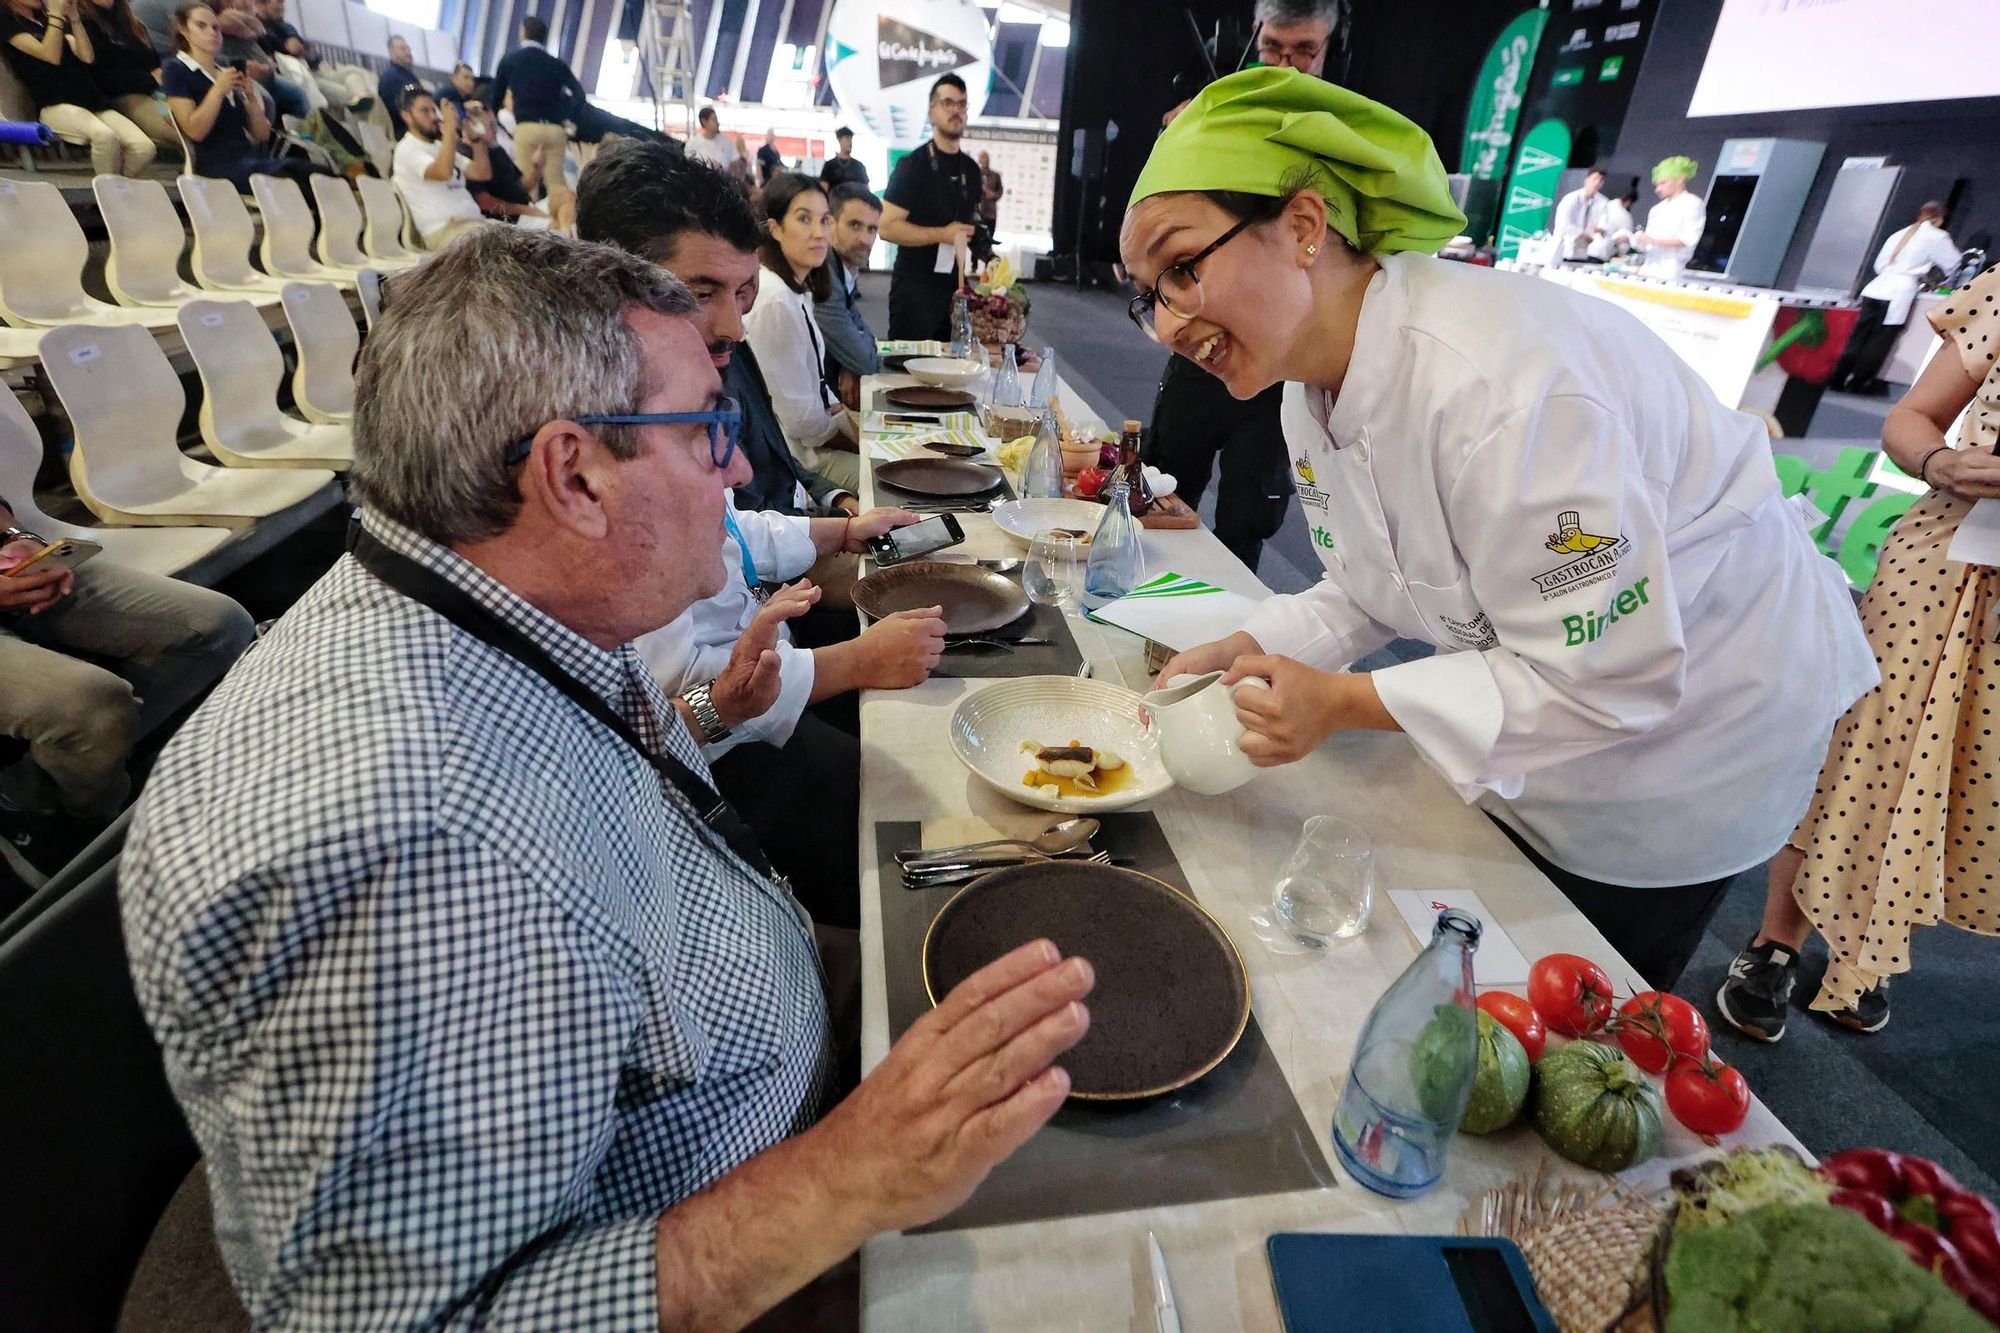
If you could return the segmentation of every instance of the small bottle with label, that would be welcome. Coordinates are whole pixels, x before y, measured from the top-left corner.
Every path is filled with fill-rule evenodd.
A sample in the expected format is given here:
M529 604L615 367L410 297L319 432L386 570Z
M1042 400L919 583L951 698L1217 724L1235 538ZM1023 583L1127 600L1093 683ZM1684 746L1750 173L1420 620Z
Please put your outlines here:
M1123 469L1129 482L1128 501L1131 514L1142 515L1153 509L1154 501L1144 475L1144 468L1141 458L1143 427L1139 421L1128 419L1123 422L1122 433L1118 445L1118 466Z

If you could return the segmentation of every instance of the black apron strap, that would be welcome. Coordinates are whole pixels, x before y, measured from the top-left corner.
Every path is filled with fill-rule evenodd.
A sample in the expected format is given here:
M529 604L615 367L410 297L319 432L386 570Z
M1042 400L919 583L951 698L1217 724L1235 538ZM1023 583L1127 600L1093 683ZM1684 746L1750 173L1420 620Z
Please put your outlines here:
M353 532L348 549L358 562L387 586L434 611L464 631L524 664L636 751L664 779L682 793L709 829L758 874L775 879L772 866L752 831L726 799L669 751L653 752L630 724L600 697L560 667L528 637L478 604L468 593L439 574L391 549L363 529Z

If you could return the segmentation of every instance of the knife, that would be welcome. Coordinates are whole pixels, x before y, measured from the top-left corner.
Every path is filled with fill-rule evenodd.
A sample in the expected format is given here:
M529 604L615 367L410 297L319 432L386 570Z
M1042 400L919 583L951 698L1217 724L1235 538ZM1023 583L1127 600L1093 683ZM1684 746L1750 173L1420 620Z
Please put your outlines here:
M1154 1231L1148 1230L1148 1241L1155 1300L1155 1320L1157 1333L1182 1333L1169 1273Z

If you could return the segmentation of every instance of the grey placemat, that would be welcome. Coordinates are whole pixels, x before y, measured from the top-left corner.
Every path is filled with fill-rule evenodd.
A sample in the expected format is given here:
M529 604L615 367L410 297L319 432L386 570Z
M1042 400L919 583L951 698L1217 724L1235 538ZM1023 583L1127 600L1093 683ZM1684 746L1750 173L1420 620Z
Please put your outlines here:
M1084 661L1061 608L1031 603L1027 614L985 637L1005 640L1019 638L1045 638L1051 641L1045 645L1020 645L1008 651L982 647L949 647L932 673L934 677L976 679L1075 674ZM1019 571L1010 571L1006 576L1019 582Z
M1017 498L1016 494L1003 474L1000 484L992 489L967 496L937 496L908 490L883 481L878 475L873 477L875 505L879 506L938 505L951 505L996 504ZM882 462L895 460L871 460L871 468Z
M1253 1015L1235 1050L1207 1076L1167 1096L1136 1103L1070 1103L1011 1158L997 1166L965 1205L920 1231L952 1230L1335 1186L1335 1179ZM931 1006L922 977L922 943L932 919L961 887L904 890L894 852L920 844L921 828L914 820L876 823L888 1010L892 1037L898 1037ZM1154 815L1130 810L1098 816L1103 826L1092 845L1132 860L1132 868L1193 895Z

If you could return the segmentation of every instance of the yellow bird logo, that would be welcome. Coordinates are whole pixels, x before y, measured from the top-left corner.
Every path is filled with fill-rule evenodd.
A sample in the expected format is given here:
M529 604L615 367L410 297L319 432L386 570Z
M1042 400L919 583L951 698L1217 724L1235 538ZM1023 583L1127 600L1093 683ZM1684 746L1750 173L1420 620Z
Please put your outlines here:
M1302 457L1296 460L1294 464L1295 471L1301 480L1308 485L1316 485L1316 478L1310 460Z
M1614 536L1608 537L1585 533L1580 527L1580 513L1576 511L1566 511L1558 515L1558 533L1548 536L1545 543L1548 550L1558 553L1584 554L1599 548L1615 545L1618 539Z

